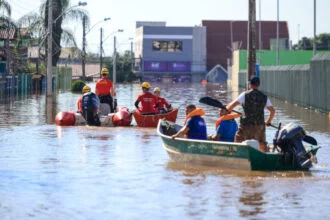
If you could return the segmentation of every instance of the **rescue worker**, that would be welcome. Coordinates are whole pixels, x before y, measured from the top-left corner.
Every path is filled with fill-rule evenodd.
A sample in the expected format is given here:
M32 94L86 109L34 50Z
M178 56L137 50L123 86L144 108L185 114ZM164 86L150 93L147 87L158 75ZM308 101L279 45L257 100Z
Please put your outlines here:
M244 115L241 119L239 128L235 136L235 142L241 142L250 139L254 139L259 141L259 150L265 152L267 151L266 142L265 124L267 126L271 125L272 120L275 114L275 110L271 103L269 99L265 94L258 90L260 83L260 79L257 77L253 77L249 83L249 90L240 94L238 98L225 107L229 111L233 110L237 105L241 104L244 110ZM266 121L264 115L264 108L266 108L270 113Z
M177 137L184 135L185 138L192 139L206 140L207 138L207 131L206 124L204 120L201 116L205 115L205 111L204 110L200 108L196 108L196 106L192 104L186 106L186 117L184 125L177 133L171 136L173 140Z
M84 86L82 90L83 96L78 99L78 111L82 114L86 121L88 125L100 126L100 121L99 117L97 113L98 113L99 106L100 104L98 96L96 96L96 94L92 92L90 87L86 85L87 86Z
M157 87L155 88L154 89L154 94L157 98L156 104L156 108L159 113L164 113L168 112L172 110L171 104L168 103L165 98L161 97L160 96L160 89L161 88Z
M109 72L107 68L102 68L101 74L102 76L102 78L97 81L96 86L95 92L98 97L99 97L100 101L100 103L105 103L109 104L111 113L113 113L115 109L114 110L113 99L114 95L115 97L115 92L112 81L108 78ZM117 100L115 98L115 106Z
M156 114L157 112L156 108L155 108L157 100L157 97L151 93L150 94L149 90L151 86L149 82L143 82L141 85L143 93L144 94L139 95L137 99L134 104L137 109L142 113L140 114ZM139 109L139 104L141 101L141 106Z

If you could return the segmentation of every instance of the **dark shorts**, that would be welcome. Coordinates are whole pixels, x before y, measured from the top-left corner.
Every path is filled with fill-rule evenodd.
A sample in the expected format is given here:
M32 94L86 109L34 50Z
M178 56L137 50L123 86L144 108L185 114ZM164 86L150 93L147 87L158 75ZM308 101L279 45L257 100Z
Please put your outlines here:
M237 132L235 136L235 142L242 142L246 140L253 139L257 140L262 143L262 142L265 143L266 142L265 125L240 125Z
M114 111L113 102L113 98L109 95L101 95L103 96L99 96L100 102L101 103L105 103L109 104L111 113L115 112Z

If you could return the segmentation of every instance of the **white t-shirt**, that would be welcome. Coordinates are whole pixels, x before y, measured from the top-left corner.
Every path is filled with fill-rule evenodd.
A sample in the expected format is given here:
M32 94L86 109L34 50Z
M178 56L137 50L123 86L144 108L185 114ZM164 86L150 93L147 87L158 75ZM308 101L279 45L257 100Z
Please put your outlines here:
M242 93L241 93L235 101L239 102L241 104L245 102L245 92L244 92ZM267 96L267 101L266 106L268 107L272 106L272 104L268 97Z

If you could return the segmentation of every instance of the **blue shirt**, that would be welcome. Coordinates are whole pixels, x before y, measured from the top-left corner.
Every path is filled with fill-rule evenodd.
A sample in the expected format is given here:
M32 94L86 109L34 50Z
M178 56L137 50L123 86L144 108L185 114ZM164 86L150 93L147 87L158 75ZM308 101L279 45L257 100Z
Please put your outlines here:
M234 142L234 138L236 133L238 129L238 126L235 120L225 120L221 122L217 129L217 134L221 135L220 136L220 141L230 142Z
M188 138L190 139L194 139L207 140L207 135L206 124L203 118L199 116L195 116L188 119L186 125L189 129L188 134Z

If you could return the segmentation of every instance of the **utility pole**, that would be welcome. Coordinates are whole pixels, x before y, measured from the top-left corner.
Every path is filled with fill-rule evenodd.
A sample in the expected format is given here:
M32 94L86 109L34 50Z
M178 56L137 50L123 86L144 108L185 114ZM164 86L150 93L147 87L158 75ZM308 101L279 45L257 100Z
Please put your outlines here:
M256 56L256 0L249 0L249 12L248 31L248 64L247 81L249 81L253 75L257 75L255 74ZM248 86L248 83L245 85Z
M47 90L47 96L52 96L52 66L53 68L52 61L52 35L53 27L52 14L53 1L51 0L49 0L48 3L48 43L47 69L47 86L46 84Z
M86 43L86 28L85 30L86 22L86 18L84 15L83 20L83 39L82 43L83 41L82 56L82 76L84 81L85 79L85 71L86 57L86 53L85 49Z
M132 74L134 70L134 67L133 64L134 66L133 59L134 61L133 57L134 59L133 54L133 41L131 41L131 68Z
M279 48L279 0L277 0L277 32L276 43L277 55L276 64L279 65L280 65L280 61Z
M314 34L313 49L313 54L315 57L316 53L316 0L314 0Z
M259 62L258 63L260 67L261 63L261 55L262 51L261 53L262 47L262 33L261 35L262 31L261 33L262 30L261 25L262 27L261 16L261 0L259 0L259 60L258 60Z
M6 49L6 53L5 51L7 62L6 67L7 71L7 74L11 73L10 72L10 57L11 55L9 51L10 51L10 36L9 38L10 32L10 26L8 20L7 23L7 38L5 47Z
M113 84L117 83L116 82L116 54L117 56L116 47L116 36L114 36L114 47L113 62Z
M103 64L103 60L102 56L103 50L103 39L102 41L103 34L103 30L101 27L100 32L100 77L103 75L101 75Z

